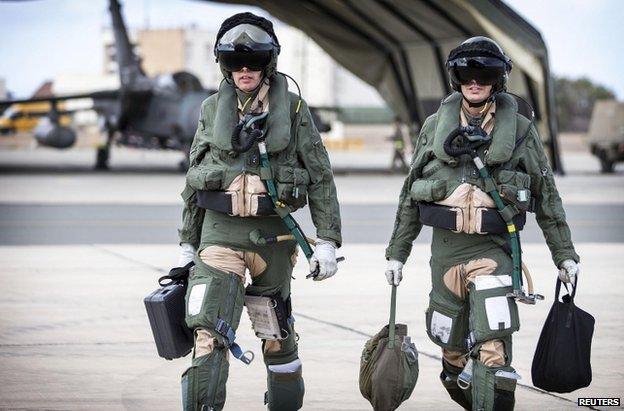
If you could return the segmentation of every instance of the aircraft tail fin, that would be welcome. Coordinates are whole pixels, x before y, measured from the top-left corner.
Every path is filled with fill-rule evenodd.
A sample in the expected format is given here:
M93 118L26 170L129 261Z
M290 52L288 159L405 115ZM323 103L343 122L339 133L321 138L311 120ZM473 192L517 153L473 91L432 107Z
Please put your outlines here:
M130 88L142 78L146 77L141 67L140 59L135 53L131 44L121 12L121 6L117 0L110 0L109 4L109 8L111 15L115 45L117 60L119 67L120 80L122 88Z

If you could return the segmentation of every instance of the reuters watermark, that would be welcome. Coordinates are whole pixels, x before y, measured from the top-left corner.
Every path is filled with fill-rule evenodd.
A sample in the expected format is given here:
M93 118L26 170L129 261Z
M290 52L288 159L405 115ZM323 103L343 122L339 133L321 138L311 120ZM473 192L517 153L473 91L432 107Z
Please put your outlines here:
M577 398L577 406L620 406L620 398L602 398L586 397L584 398Z

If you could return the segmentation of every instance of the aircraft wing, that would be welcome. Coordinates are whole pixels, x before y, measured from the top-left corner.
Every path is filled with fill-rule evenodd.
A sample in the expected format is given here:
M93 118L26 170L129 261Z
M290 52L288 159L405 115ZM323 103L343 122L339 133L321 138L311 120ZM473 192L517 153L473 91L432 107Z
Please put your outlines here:
M406 122L421 125L425 118L436 110L442 98L450 92L445 65L446 58L451 49L467 38L478 35L488 36L500 44L513 61L514 67L510 75L509 90L529 101L534 108L537 126L548 147L553 169L562 172L557 143L557 129L547 48L540 32L501 0L298 0L203 0L225 3L247 4L262 8L282 21L303 31L339 63L367 83L376 88L392 110Z
M103 91L99 91L80 94L64 95L58 96L36 97L23 99L3 100L0 101L0 108L12 105L12 104L42 102L47 102L54 103L54 102L88 98L93 99L117 99L119 95L119 90L105 90Z

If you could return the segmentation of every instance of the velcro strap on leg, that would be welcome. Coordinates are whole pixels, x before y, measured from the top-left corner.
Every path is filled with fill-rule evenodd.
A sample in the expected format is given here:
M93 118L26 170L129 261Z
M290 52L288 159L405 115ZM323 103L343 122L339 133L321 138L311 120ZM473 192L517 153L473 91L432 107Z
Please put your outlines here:
M226 339L226 344L233 356L241 361L246 364L250 364L253 360L254 356L253 352L249 351L243 352L241 348L235 341L236 336L234 331L230 325L222 319L218 319L214 330Z

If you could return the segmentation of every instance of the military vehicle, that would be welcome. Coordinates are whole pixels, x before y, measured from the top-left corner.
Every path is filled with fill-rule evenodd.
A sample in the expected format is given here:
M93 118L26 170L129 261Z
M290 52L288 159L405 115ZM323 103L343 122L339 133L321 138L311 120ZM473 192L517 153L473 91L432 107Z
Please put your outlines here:
M588 141L591 153L599 158L601 166L601 172L606 173L612 173L617 162L624 161L624 103L613 100L602 100L595 103L588 133Z

